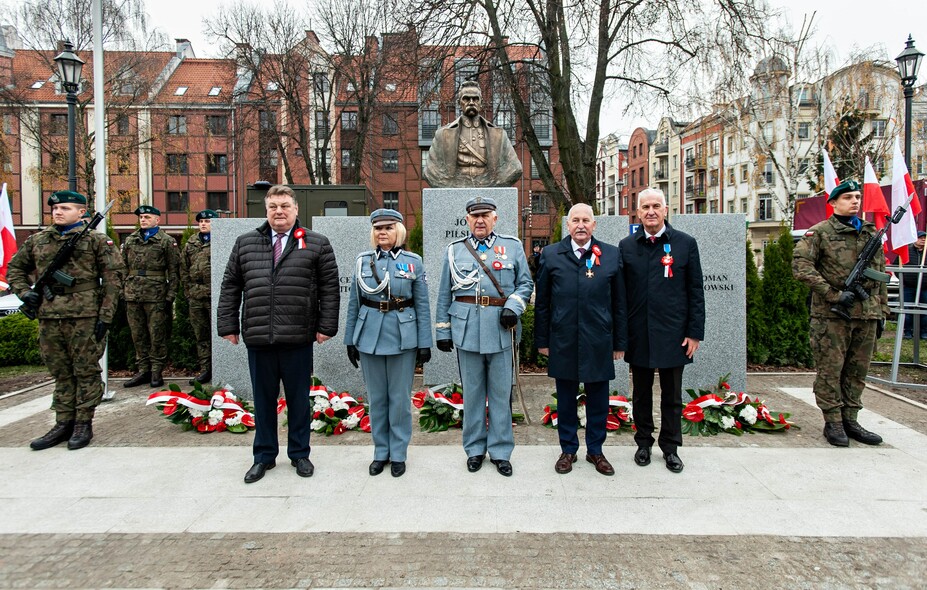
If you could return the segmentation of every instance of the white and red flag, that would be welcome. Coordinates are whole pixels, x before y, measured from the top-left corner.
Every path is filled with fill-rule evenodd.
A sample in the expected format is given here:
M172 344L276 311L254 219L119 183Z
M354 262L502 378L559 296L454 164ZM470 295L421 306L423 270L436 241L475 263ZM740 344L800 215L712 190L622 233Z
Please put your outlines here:
M867 155L865 163L865 168L863 190L862 213L874 213L874 222L877 229L884 227L886 223L885 217L891 213L886 202L873 167Z
M900 143L896 137L893 161L892 190L892 208L896 209L900 206L905 206L907 210L900 221L892 227L891 236L891 247L898 255L903 264L907 264L909 260L907 246L915 242L917 238L917 234L915 218L921 211L919 199L916 193L901 152ZM913 199L908 202L913 193Z
M833 190L840 182L839 178L837 176L826 149L822 149L823 157L824 188L825 194L825 201L826 217L830 217L833 213L833 208L829 202L829 197Z
M5 290L9 288L6 278L9 262L17 251L17 247L12 215L7 190L7 184L4 183L0 192L0 290Z

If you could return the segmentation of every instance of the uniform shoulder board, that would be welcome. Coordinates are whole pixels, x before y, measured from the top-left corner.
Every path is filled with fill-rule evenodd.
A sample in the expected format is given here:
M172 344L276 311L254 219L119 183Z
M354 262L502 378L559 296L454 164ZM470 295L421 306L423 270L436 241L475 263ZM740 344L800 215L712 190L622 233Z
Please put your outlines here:
M510 239L514 240L519 241L521 240L516 236L507 235L503 234L498 234L496 235L500 238Z
M373 250L367 250L369 251L364 251L359 253L357 257L357 258L361 258L365 256L371 255L375 254Z
M810 229L805 232L804 236L807 237L813 236L815 232L813 229Z
M470 236L464 236L466 237L459 238L449 243L449 246L453 244L459 243L465 241Z
M408 256L420 261L422 260L421 256L414 252L406 250L403 250L403 253Z

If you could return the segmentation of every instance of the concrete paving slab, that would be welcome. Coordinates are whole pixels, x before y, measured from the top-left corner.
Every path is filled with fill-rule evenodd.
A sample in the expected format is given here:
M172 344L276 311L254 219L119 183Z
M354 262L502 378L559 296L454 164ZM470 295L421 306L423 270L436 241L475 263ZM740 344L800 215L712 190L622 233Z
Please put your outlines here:
M0 448L0 503L8 513L0 522L0 533L307 532L618 533L735 535L742 534L817 536L927 536L927 464L893 448L825 449L685 448L686 471L678 476L667 471L658 458L647 469L632 464L633 447L615 447L616 477L602 477L583 462L570 474L561 477L551 468L558 448L549 446L519 446L513 458L515 476L505 479L489 463L477 474L467 473L458 447L411 447L408 473L400 479L366 474L373 448L365 446L335 447L317 446L312 456L318 470L313 478L299 478L288 462L281 461L261 482L247 486L241 479L250 462L242 449L231 447L151 448L92 448L74 452L56 448L38 454L27 449Z
M52 400L52 395L47 395L0 411L0 427L10 424L31 416L44 410L48 410L51 406Z

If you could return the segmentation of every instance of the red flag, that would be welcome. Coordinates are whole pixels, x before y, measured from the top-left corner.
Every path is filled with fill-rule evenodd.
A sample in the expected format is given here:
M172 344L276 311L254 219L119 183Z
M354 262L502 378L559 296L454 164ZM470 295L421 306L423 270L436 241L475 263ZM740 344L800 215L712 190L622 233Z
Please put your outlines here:
M833 190L840 182L839 178L837 176L826 149L822 149L823 155L824 188L826 197L825 198L825 209L826 217L830 217L833 213L833 208L829 202L829 196Z
M885 216L889 215L890 211L887 205L879 184L876 174L867 155L865 165L862 210L863 213L874 213L874 222L878 230L886 224Z
M9 288L6 278L9 262L17 251L17 247L13 222L7 191L7 184L4 183L0 192L0 290L5 290Z

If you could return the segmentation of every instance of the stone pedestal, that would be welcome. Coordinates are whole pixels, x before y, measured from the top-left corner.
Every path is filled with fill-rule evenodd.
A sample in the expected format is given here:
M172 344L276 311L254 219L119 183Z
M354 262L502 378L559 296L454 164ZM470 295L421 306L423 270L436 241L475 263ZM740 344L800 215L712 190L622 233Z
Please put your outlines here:
M518 193L516 188L458 188L424 189L422 205L424 259L428 280L429 296L433 315L436 311L438 292L447 245L456 240L469 235L465 206L466 202L477 196L490 197L497 202L498 221L494 230L497 234L516 235L519 228ZM460 383L455 352L445 353L434 348L431 362L425 365L424 382L426 386L454 382Z

